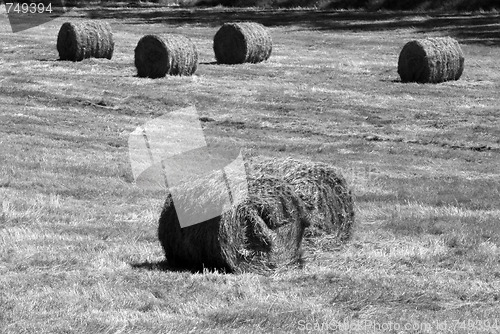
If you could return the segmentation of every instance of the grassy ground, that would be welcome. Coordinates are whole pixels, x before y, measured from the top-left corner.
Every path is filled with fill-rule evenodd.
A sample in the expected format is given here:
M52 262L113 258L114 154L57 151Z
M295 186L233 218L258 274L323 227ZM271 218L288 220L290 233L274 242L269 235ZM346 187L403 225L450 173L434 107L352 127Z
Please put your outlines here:
M282 21L270 27L274 42L273 56L266 64L223 66L213 65L212 38L220 20L231 17L259 19L258 13L248 12L125 10L71 12L68 16L24 32L12 34L4 13L0 17L0 333L142 333L215 332L226 333L327 331L342 323L341 333L497 333L500 326L500 130L499 103L500 80L498 15L436 17L404 15L369 16L339 12L339 24L315 13L304 13L302 21L283 12L274 14ZM141 190L133 185L126 140L135 127L174 109L191 105L215 121L203 123L207 138L217 143L239 143L251 153L275 156L290 156L332 163L342 169L355 192L357 220L352 242L339 248L326 239L305 242L305 266L302 270L280 271L271 276L176 272L164 269L162 251L156 238L157 221L165 194ZM467 64L461 80L437 85L400 84L396 70L398 53L406 41L414 38L452 34L462 42ZM190 36L199 46L202 64L193 78L140 79L134 76L133 49L142 34L176 32ZM116 47L113 61L92 59L77 63L57 61L56 36L62 21L83 19L86 15L108 19L115 31Z

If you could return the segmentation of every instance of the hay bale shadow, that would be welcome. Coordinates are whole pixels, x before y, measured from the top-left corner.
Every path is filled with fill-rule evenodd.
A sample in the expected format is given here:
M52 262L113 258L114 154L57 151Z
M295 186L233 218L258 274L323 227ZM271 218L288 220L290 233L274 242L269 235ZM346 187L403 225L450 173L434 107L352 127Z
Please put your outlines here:
M156 261L154 262L148 261L136 263L130 263L130 266L134 269L153 271L176 272L189 272L193 274L202 273L209 271L213 271L209 269L201 267L187 267L177 266L169 264L167 260L163 260L161 261ZM221 274L227 274L226 272L222 271L217 271Z

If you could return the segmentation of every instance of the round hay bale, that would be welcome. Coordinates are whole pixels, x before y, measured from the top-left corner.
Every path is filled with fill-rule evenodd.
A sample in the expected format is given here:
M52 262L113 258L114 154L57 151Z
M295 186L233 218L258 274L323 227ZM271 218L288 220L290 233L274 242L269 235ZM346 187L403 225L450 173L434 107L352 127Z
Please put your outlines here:
M61 60L81 61L81 60L92 57L97 58L104 58L111 59L114 51L114 45L113 34L110 25L106 22L88 21L73 23L67 22L62 25L58 33L57 48Z
M430 38L411 41L404 46L399 56L398 65L398 72L402 82L437 83L452 80L458 80L462 74L464 69L464 54L459 44L455 39L448 37L439 37L437 38Z
M306 231L306 236L333 235L342 243L350 239L352 227L354 223L354 207L352 193L341 173L325 163L304 161L293 159L276 159L257 157L249 161L250 174L269 175L281 179L291 186L304 202L311 226Z
M158 236L169 265L193 270L216 269L231 273L253 272L264 273L300 262L301 256L301 246L304 229L308 224L303 203L298 195L286 184L278 179L266 177L248 179L248 198L233 205L221 215L198 224L181 228L178 217L177 208L171 194L168 195L159 220ZM189 181L183 184L182 198L176 195L175 202L190 203L190 210L199 210L200 215L205 210L214 210L200 205L208 195L212 205L222 207L223 198L219 194L224 193L225 182L220 178L211 180L211 186L206 188L206 180Z
M140 39L135 49L135 64L139 77L159 78L167 75L175 75L190 76L197 70L199 54L195 45L189 38L181 35L171 34L166 34L161 37L156 35L146 35Z
M253 22L242 22L238 23L225 23L217 32L214 37L214 42L213 46L217 62L224 64L239 64L247 62L252 63L257 63L269 59L272 51L272 39L266 27L261 24Z

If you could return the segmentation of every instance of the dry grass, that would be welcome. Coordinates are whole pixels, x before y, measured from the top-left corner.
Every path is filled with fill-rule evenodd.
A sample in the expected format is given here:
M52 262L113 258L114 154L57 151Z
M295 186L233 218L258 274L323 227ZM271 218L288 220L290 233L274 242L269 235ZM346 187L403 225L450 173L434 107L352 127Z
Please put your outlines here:
M92 57L97 58L104 58L111 59L114 51L114 43L113 34L110 26L107 22L91 21L85 21L83 22L67 22L62 25L59 31L57 41L57 49L61 60L81 61L81 60Z
M464 54L457 40L449 37L439 37L435 38L431 38L416 40L406 43L399 56L398 67L398 72L403 82L434 83L438 83L451 80L458 80L462 75L464 68Z

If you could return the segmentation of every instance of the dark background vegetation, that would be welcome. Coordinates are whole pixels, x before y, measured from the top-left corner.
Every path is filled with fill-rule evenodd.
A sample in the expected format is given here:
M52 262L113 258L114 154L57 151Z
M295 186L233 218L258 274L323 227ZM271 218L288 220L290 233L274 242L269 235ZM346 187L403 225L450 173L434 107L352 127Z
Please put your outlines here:
M392 10L457 10L464 11L484 9L482 10L489 10L500 7L499 0L189 0L185 1L179 1L179 5L208 6L214 6L219 5L231 7L243 7L247 6L268 7L274 8L279 7L285 8L290 7L314 7L326 9L358 9L379 10L383 9Z
M293 8L300 7L336 10L345 9L360 9L372 11L383 10L409 10L430 11L428 10L465 11L490 10L500 9L500 0L127 0L123 1L128 4L156 4L168 6L193 7L212 7L216 6L235 7L285 8ZM67 0L63 2L68 6L74 6L83 7L87 5L99 5L115 4L121 1L95 0ZM30 0L27 2L42 2L46 3L54 1L48 0Z

